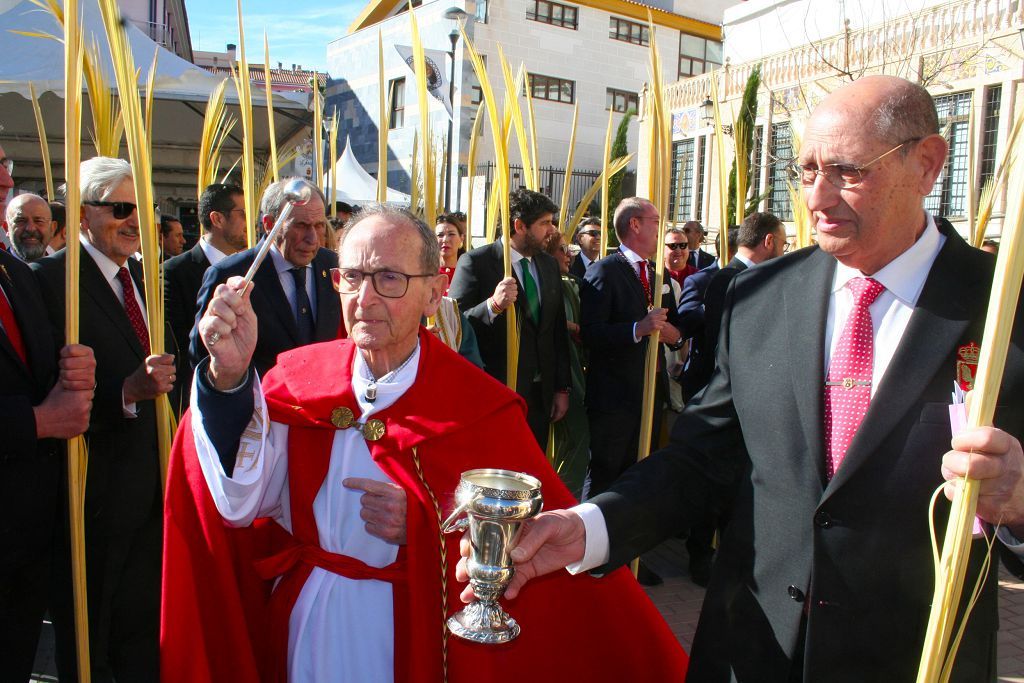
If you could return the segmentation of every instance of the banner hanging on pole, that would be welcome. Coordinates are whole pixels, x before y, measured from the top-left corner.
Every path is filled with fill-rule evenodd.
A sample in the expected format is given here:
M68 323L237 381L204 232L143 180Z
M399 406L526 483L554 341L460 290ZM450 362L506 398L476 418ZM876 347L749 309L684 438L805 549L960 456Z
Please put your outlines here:
M428 92L436 99L443 104L449 118L453 117L452 105L449 96L449 79L444 68L445 59L450 54L440 50L424 49ZM412 46L395 45L395 48L412 73L415 73Z

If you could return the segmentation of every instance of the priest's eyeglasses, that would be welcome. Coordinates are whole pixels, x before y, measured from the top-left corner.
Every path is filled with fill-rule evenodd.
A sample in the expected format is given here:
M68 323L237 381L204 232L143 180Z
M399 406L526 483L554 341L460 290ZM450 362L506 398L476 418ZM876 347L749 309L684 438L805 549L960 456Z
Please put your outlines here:
M395 271L383 270L368 272L347 268L331 268L332 281L337 291L344 294L352 294L358 292L365 278L369 277L376 292L386 298L402 298L407 292L410 280L414 278L429 277L436 277L438 273L414 274L408 274Z
M804 187L812 187L819 175L832 185L840 189L853 189L862 183L867 169L879 161L907 145L922 140L921 136L905 140L865 164L858 166L843 164L829 164L820 169L808 164L791 163L787 168L787 174L792 181L797 181Z

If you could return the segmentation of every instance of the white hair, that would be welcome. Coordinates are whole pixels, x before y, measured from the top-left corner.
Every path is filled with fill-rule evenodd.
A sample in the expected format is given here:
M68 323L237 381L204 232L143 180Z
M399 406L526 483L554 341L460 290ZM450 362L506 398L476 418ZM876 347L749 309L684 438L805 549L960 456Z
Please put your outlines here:
M103 201L106 196L125 180L131 180L133 176L130 164L123 159L99 156L92 158L81 163L79 179L80 185L80 196L82 201Z

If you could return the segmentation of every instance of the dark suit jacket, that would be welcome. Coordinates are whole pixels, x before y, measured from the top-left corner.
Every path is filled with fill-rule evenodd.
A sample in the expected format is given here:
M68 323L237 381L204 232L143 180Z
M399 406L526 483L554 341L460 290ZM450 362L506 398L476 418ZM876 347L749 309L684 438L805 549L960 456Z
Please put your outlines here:
M262 375L275 365L279 353L298 347L298 332L293 308L286 296L273 263L272 257L269 253L253 277L252 306L258 320L258 338L253 358L255 369ZM340 299L330 279L330 270L338 265L337 254L321 247L311 263L314 277L317 315L313 342L336 340L341 328ZM255 258L258 248L252 248L228 257L205 272L190 338L190 356L193 368L209 354L198 334L198 323L208 306L216 286L235 276L244 276Z
M554 392L571 387L568 345L561 279L557 262L545 252L534 256L539 278L538 286L541 294L541 317L538 325L526 312L526 298L521 282L515 307L520 329L520 351L517 384L519 393L526 395L535 376L540 373L545 411L550 411ZM475 331L485 371L502 382L506 382L506 318L503 312L489 321L487 300L503 277L503 247L500 240L466 253L460 258L448 296L456 299L462 312L468 317Z
M123 411L122 390L124 380L144 362L145 354L122 305L90 255L83 248L80 255L80 342L93 348L96 359L96 388L87 439L89 454L85 508L90 533L113 534L138 530L151 514L161 491L154 400L141 401L136 404L137 417L126 418ZM64 330L66 249L32 264L37 276L51 323L62 338ZM132 257L125 262L137 286L143 291L142 266ZM178 353L168 329L165 333L167 353Z
M684 285L684 293L680 309L686 308L688 319L696 320L700 319L702 326L694 328L695 336L692 342L687 366L682 378L683 397L687 401L707 385L714 367L714 356L720 329L725 296L729 284L736 275L747 268L744 262L734 258L724 269L710 268L689 277ZM699 275L700 279L688 286Z
M195 323L198 298L204 275L210 264L198 242L193 248L167 260L162 264L165 296L165 315L179 348L184 349L188 347L192 328ZM176 358L178 384L170 397L172 406L180 417L189 399L192 378L191 365L187 353L181 353Z
M580 280L582 280L585 276L587 268L584 264L582 254L578 254L573 260L568 271Z
M690 338L689 353L684 371L679 380L681 384L684 402L688 402L707 382L713 365L713 358L708 358L709 352L705 348L705 321L704 298L711 280L718 271L717 262L689 276L683 283L678 310L681 331Z
M698 270L702 270L718 262L717 259L711 254L699 247L696 251L690 252L696 260L696 266ZM689 263L692 263L692 260L688 260Z
M791 661L806 681L909 681L915 677L932 595L932 556L927 519L930 496L942 481L939 462L951 443L948 406L960 345L980 342L994 262L943 225L946 241L932 268L903 337L841 467L831 481L826 483L823 427L824 329L836 259L814 247L773 260L737 275L728 291L714 374L706 390L688 405L674 426L671 446L632 468L609 492L595 498L606 518L611 541L611 566L619 565L698 519L711 481L727 485L735 472L742 472L732 521L724 536L691 651L690 681L790 681ZM955 680L992 681L997 613L996 572L990 572L958 655ZM1024 415L1024 331L1019 311L995 422L1019 436ZM949 506L943 498L937 508L938 529L944 529ZM806 637L800 638L806 610ZM977 561L967 577L976 577ZM985 554L976 546L975 561Z
M38 562L41 553L45 553L47 562L58 505L61 456L64 452L64 442L55 439L37 440L33 407L42 403L57 380L57 346L35 278L27 264L0 249L0 285L10 301L28 356L27 366L18 356L4 331L0 330L0 420L0 518L0 566L19 561ZM12 586L0 586L0 591L12 590ZM45 571L47 567L39 566L38 571Z
M641 412L644 384L644 370L648 337L643 337L638 344L633 339L633 325L647 315L646 295L633 267L616 252L592 264L581 286L581 334L584 345L589 349L589 363L586 392L587 409L608 412ZM661 306L668 309L669 321L676 325L678 321L674 296L670 287L662 296Z

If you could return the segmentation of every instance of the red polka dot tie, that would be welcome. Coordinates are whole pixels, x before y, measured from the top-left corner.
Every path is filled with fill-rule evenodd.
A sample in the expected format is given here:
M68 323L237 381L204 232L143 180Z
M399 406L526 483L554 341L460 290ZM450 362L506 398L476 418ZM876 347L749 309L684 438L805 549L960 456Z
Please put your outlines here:
M149 356L150 350L148 331L143 314L136 298L130 274L126 267L120 267L117 276L123 288L125 310L132 327L139 340L145 356Z
M886 288L877 281L870 278L853 278L847 285L853 294L854 304L833 353L824 389L824 420L827 476L830 480L839 467L868 408L871 397L873 366L873 330L869 307Z

